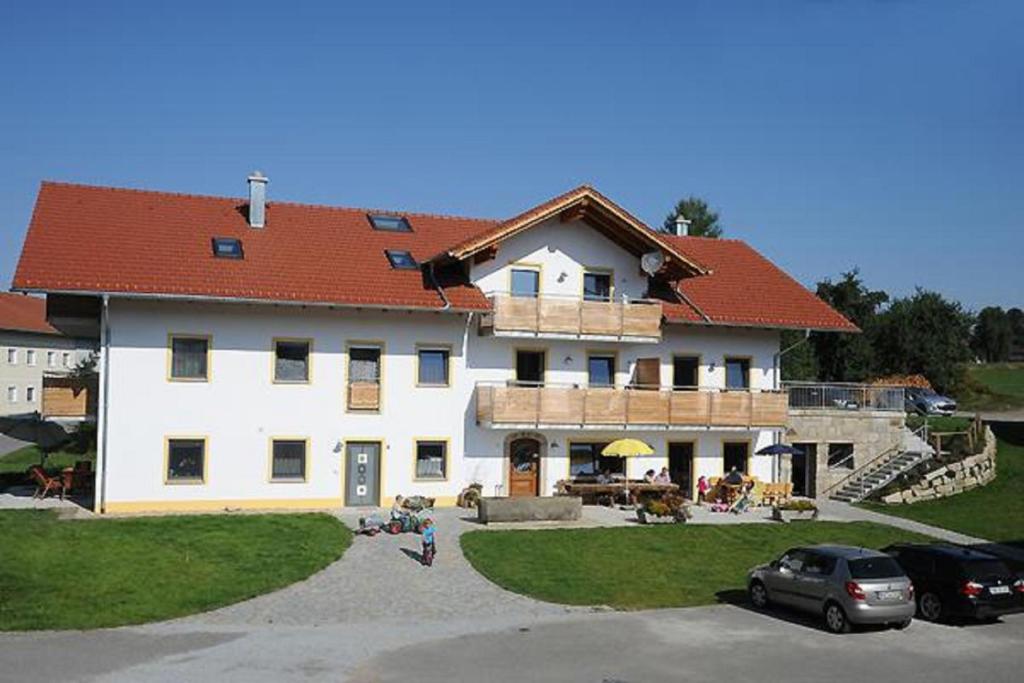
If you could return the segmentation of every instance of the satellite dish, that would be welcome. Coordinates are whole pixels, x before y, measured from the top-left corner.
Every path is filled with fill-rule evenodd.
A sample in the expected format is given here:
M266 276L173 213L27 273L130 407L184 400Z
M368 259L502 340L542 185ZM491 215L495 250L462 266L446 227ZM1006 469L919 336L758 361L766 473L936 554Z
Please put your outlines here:
M662 267L665 261L664 254L660 251L651 251L642 255L641 260L641 269L650 276L654 276Z

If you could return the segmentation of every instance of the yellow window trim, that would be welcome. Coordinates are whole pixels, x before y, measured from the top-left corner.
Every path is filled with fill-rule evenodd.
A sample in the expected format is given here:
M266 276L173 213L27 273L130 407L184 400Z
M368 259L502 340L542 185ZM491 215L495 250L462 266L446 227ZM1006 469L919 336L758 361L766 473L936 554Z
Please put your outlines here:
M163 481L165 485L177 486L204 485L208 482L208 473L210 453L209 448L209 436L194 434L176 434L174 435L165 435L164 440ZM169 453L171 441L203 441L203 473L201 479L169 479Z
M268 438L268 450L267 481L274 484L305 483L309 482L310 466L311 438L303 436L273 435ZM297 478L273 478L273 458L274 444L279 441L295 441L304 443L304 459L303 476L301 479Z
M376 415L382 413L384 405L385 367L386 343L382 340L363 340L346 340L344 359L344 385L345 395L343 400L345 413ZM378 384L379 388L378 409L355 409L349 407L350 361L350 351L354 348L371 348L379 350L379 371Z
M271 378L273 384L292 385L308 385L312 383L313 379L314 338L292 337L273 337L271 345ZM276 377L276 367L277 347L279 343L304 343L308 344L307 368L307 378L304 380L281 380Z
M753 356L747 355L724 355L722 367L724 375L723 380L723 388L729 391L727 372L727 362L731 360L747 361L748 365L747 376L747 386L745 390L750 391L754 388L753 376L754 370L754 360ZM736 392L742 389L731 388Z
M212 379L212 352L213 348L212 335L204 334L169 332L167 335L167 355L166 378L167 382L194 383L209 383ZM205 377L199 378L191 378L177 377L173 376L173 340L180 339L205 340L207 343L207 353L206 373Z
M536 353L543 353L542 374L541 384L547 384L549 359L550 355L548 346L518 346L512 348L512 359L511 364L512 374L511 381L518 381L516 376L517 370L517 357L519 352Z
M583 265L580 277L580 296L581 300L585 300L585 277L587 274L602 275L609 275L609 295L608 302L614 301L615 297L615 273L614 268L594 266L589 266ZM600 302L604 300L596 299L592 302Z
M513 289L512 284L512 278L513 270L525 270L536 271L538 274L538 282L537 297L541 297L543 290L543 263L521 262L510 262L507 267L507 291L511 297Z
M437 344L427 343L417 344L415 345L414 369L413 378L415 387L420 388L450 388L453 384L453 373L454 369L453 362L453 345L442 343ZM420 364L420 351L443 351L447 352L447 382L442 384L426 383L421 383L419 378Z
M676 389L674 374L675 362L677 358L697 358L697 388L704 388L707 381L705 367L702 354L683 351L673 352L672 359L672 388Z
M450 479L451 439L447 437L414 437L413 440L412 466L413 470L412 475L412 481L419 483L441 483L446 482ZM444 478L429 477L423 478L417 476L417 463L418 447L420 443L444 443Z
M590 349L586 351L586 366L585 370L587 377L586 385L588 388L592 386L599 388L608 388L602 385L592 385L590 381L590 360L594 357L611 357L613 361L612 382L611 387L618 386L619 356L618 350L610 350Z

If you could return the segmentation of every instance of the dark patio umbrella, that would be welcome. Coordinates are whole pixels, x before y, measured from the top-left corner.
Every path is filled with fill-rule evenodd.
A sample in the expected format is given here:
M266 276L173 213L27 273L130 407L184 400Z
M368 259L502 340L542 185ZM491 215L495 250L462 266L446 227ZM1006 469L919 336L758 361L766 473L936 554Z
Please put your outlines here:
M772 444L756 451L756 455L770 455L793 454L803 454L803 450L786 444Z
M19 417L0 417L0 432L12 438L33 443L45 452L68 441L71 437L59 424L42 419L37 413L29 416Z

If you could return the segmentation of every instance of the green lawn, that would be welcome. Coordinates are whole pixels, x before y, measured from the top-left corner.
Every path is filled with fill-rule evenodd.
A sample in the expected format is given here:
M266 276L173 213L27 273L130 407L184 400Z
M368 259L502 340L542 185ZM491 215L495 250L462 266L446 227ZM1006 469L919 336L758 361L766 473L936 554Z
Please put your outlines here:
M995 364L975 364L967 366L968 388L957 397L961 408L975 410L1005 410L1024 407L1024 363L999 363Z
M744 590L747 571L757 564L768 562L793 545L828 543L852 544L878 548L899 540L925 540L917 535L890 527L866 523L796 522L789 524L691 525L661 525L644 528L618 528L524 531L473 531L461 537L462 550L471 564L487 578L507 589L549 602L579 605L603 604L622 609L677 607L712 604Z
M51 511L0 511L0 630L75 629L117 626L179 617L240 601L302 580L340 557L351 542L351 532L334 517L320 514L218 515L58 521Z
M1024 426L1011 427L1005 423L993 426L999 438L996 479L986 486L948 498L909 505L887 505L876 503L863 503L864 507L884 513L908 518L985 539L1024 547Z
M19 474L24 473L28 466L41 463L43 455L41 450L36 445L30 445L0 457L0 474L10 473ZM95 460L95 454L75 452L61 450L49 454L46 460L46 469L52 471L75 465L76 460Z

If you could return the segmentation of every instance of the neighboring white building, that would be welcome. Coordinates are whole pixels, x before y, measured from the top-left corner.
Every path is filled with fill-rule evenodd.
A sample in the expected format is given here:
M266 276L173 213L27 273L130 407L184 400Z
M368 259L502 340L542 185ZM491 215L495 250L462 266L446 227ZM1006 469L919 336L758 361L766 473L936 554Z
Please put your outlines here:
M89 342L67 337L46 321L46 301L42 298L9 293L0 293L0 416L23 415L42 412L43 375L66 375L91 353Z
M264 202L265 178L253 176L249 201L48 183L42 187L14 283L19 290L47 293L65 317L99 318L101 363L98 507L107 512L330 507L387 504L398 494L431 496L448 505L468 483L481 483L487 495L550 495L569 476L622 464L599 457L600 446L627 433L653 445L656 455L626 462L630 478L667 465L680 485L690 489L699 475L718 476L734 465L766 481L775 477L772 459L754 453L779 438L787 415L786 396L777 391L780 329L855 330L847 321L743 243L657 234L592 188L581 187L504 222ZM46 243L72 235L92 246L74 259L44 254Z

